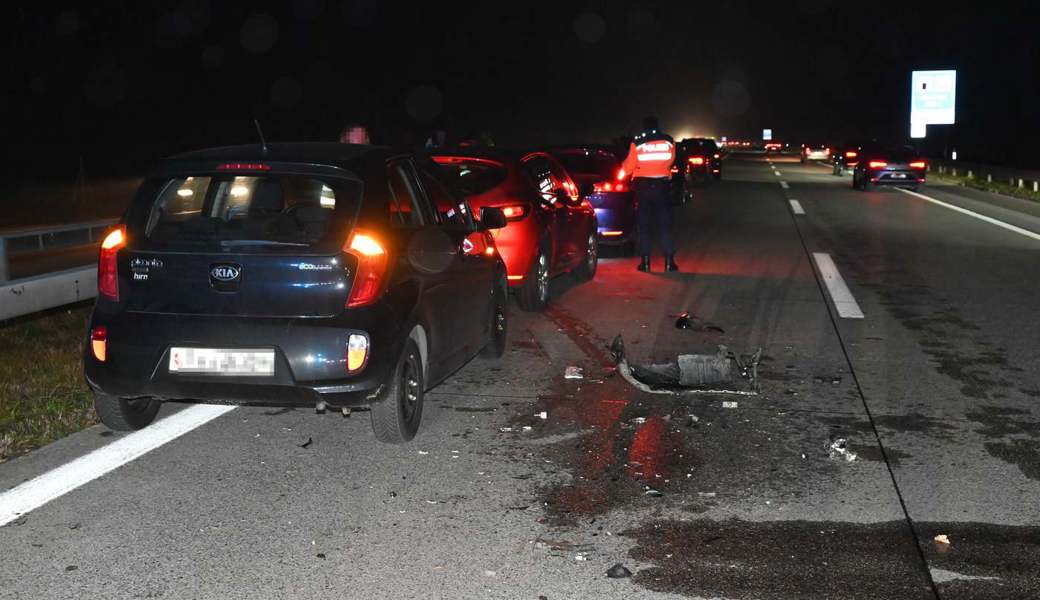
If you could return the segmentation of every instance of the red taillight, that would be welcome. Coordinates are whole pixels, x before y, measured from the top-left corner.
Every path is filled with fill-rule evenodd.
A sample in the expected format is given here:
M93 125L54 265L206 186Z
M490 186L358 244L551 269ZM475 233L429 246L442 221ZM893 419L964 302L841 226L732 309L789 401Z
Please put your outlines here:
M528 209L526 205L514 205L500 208L508 221L515 221L523 219L527 214Z
M604 182L596 183L593 186L593 193L616 192L623 192L627 190L627 185L623 182L613 182L608 181Z
M688 162L693 165L699 166L700 165L704 165L705 161L704 157L695 156L693 157L689 157Z
M119 301L119 296L117 252L126 245L125 227L121 225L109 233L101 243L98 267L98 291L100 295L110 300Z
M887 167L888 163L884 161L875 160L871 160L868 164L869 168L874 169L878 169Z
M846 151L845 153L845 157L848 158L854 158L858 156L858 153L855 151Z
M364 306L375 302L381 293L389 262L387 253L374 234L360 229L354 231L348 244L342 249L347 253L357 257L358 264L349 296L346 304L346 308L354 308Z
M812 151L811 148L807 147L805 149L805 153L806 155L810 155Z
M717 153L713 155L713 158L717 159L720 158L720 154Z
M910 167L916 169L925 169L927 165L925 161L916 161L908 163Z
M97 326L92 329L90 338L91 342L91 351L96 360L100 362L105 362L107 357L107 328L104 326Z
M217 171L269 171L271 167L268 165L260 163L224 163L217 166Z

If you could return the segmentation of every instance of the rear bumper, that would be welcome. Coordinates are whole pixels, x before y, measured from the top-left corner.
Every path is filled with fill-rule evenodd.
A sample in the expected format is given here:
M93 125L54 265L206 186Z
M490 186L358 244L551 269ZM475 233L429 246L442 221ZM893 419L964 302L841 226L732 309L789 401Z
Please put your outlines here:
M388 312L386 308L376 306L328 319L254 319L123 313L111 318L95 311L91 326L104 325L108 328L107 359L102 363L94 357L87 343L84 352L84 374L89 385L95 390L121 397L153 397L158 399L208 403L312 406L320 400L334 406L351 406L371 403L387 380L400 354L405 334L394 325L398 320L382 314ZM273 348L275 356L274 374L270 376L230 376L171 373L168 368L170 348L175 346L213 348ZM371 342L367 364L357 374L348 375L345 363L346 343L350 333L365 333Z
M618 245L627 243L634 239L636 232L636 211L634 195L631 191L621 193L604 193L594 194L589 197L589 201L593 205L596 216L597 230L597 237L600 244L611 245Z
M926 183L926 178L924 174L910 171L876 171L868 173L869 180L872 185L884 186L907 187L920 185Z

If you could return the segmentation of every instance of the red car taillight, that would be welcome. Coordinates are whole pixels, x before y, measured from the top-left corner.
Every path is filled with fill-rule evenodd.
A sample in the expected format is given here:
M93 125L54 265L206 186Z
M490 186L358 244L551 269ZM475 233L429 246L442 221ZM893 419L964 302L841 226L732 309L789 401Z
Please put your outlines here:
M695 156L689 158L688 161L691 164L697 166L704 165L705 161L704 157Z
M925 161L915 161L909 163L909 166L914 169L926 169L927 166Z
M507 221L517 221L522 219L528 215L528 205L513 205L511 206L500 207Z
M91 342L91 351L96 360L100 362L105 362L107 357L107 328L104 326L97 326L92 329L90 338Z
M98 291L101 296L113 301L119 301L119 296L117 252L126 245L125 227L121 225L109 233L101 243L98 267Z
M874 169L879 169L887 167L888 163L884 161L872 160L868 164L869 168Z
M346 308L354 308L364 306L375 302L381 294L389 263L387 253L374 234L360 229L354 231L343 250L357 258L358 264L349 296L346 303Z
M849 151L845 152L845 157L848 158L854 158L858 156L858 153L855 151Z
M628 188L624 182L613 182L608 181L604 182L596 183L593 186L593 193L616 192L624 192L628 190Z

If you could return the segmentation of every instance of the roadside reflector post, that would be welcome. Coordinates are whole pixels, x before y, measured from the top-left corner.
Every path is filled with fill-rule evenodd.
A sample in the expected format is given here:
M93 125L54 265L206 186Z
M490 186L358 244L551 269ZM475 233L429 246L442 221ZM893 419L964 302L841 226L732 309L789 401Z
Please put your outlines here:
M987 174L987 183L992 183L992 176L991 174Z
M973 178L973 174L972 170L968 170L967 177L968 178L970 179Z
M1019 178L1018 181L1018 186L1019 188L1023 188L1024 187L1024 183L1023 179Z
M957 176L957 169L955 168L953 169L952 170L952 176L955 177Z
M1040 192L1040 182L1034 180L1033 183L1033 192Z

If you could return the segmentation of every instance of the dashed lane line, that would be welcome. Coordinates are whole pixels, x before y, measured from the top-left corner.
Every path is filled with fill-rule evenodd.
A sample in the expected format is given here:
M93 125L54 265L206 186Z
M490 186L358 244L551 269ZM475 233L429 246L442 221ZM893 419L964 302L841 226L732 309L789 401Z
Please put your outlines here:
M37 508L78 488L236 408L232 405L196 405L180 411L149 426L115 441L0 494L0 527Z
M864 315L829 254L816 252L812 255L821 276L839 316L843 318L856 319L863 319Z
M780 186L784 189L789 189L789 184L785 181L780 181Z
M793 211L797 215L804 215L806 214L802 206L799 201L794 199L790 199L789 202Z

